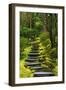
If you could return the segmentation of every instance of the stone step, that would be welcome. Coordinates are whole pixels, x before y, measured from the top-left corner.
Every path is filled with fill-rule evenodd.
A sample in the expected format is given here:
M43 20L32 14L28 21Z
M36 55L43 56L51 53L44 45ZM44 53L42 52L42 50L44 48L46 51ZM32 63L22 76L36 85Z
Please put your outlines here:
M33 50L29 53L38 53L38 50Z
M40 54L38 53L30 53L29 56L38 56Z
M38 60L34 58L30 58L30 59L25 60L28 62L34 62Z
M32 48L32 50L36 50L37 52L38 48Z
M32 63L26 63L26 65L31 66L39 66L40 64L41 63L34 62Z
M35 43L31 44L34 46L39 46L39 44Z
M33 46L32 49L38 49L40 47L38 46Z
M29 59L38 59L38 56L29 56L28 60Z
M52 71L50 69L45 67L45 68L41 66L41 63L40 65L36 65L30 66L29 67L34 70L39 72L43 71L41 72L45 72Z
M53 76L55 75L51 72L34 72L34 77L40 77L49 76Z
M33 66L35 67L31 67L31 69L36 70L42 70L44 68L40 66Z

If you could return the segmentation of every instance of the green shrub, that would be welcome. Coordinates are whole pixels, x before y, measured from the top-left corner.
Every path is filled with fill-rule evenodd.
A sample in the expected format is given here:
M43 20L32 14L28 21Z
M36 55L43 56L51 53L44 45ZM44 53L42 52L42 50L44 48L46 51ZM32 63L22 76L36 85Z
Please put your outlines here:
M41 32L40 37L41 42L43 42L47 39L49 39L49 32Z
M46 39L46 40L42 42L43 45L47 47L48 48L46 49L51 48L51 43L50 39Z
M20 36L22 36L26 37L27 36L28 28L26 27L21 27L20 30Z
M35 24L35 28L39 30L41 30L43 26L43 23L40 21L36 21Z
M29 52L30 53L32 46L28 46L30 47L26 47L23 52L22 50L20 53L21 55L20 56L20 60L26 60L28 57Z
M31 38L31 37L33 34L33 29L26 27L22 27L20 30L20 36L26 37L27 38Z
M29 44L30 43L28 39L24 37L20 37L20 49L22 49L26 48Z
M52 60L53 58L57 58L57 54L58 54L57 48L52 48L50 54L51 52L51 56Z
M45 46L46 50L46 51L50 51L51 47L51 42L49 38L49 33L47 32L43 32L45 33L40 34L40 40L44 48Z
M24 62L22 61L20 61L20 77L22 78L33 77L33 75L32 71L28 68L27 69L24 65Z

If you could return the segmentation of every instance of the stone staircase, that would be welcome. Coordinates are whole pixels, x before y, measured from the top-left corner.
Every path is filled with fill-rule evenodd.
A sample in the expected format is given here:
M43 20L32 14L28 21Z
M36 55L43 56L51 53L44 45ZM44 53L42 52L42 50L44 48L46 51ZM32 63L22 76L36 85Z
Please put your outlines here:
M36 44L35 46L34 44L32 50L29 54L29 58L27 59L25 64L32 70L34 70L34 74L33 72L34 77L41 77L50 76L54 76L53 73L48 69L50 68L43 67L40 65L44 62L39 62L38 59L39 54L38 51L38 47L40 47Z

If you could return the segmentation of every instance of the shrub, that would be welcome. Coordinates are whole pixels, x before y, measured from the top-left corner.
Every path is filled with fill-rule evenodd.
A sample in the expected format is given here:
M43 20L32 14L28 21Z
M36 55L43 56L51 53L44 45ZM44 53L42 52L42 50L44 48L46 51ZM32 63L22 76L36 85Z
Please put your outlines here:
M43 23L40 21L36 21L35 24L35 28L39 30L41 30L43 26Z
M53 47L55 48L52 48L50 54L52 59L55 58L57 58L57 48Z
M49 38L49 33L47 32L42 32L44 33L40 34L40 40L42 44L46 49L46 51L50 51L51 47L51 42Z
M20 30L20 36L26 37L27 38L31 38L31 37L33 34L33 30L30 28L26 27L22 27Z
M41 42L43 42L47 39L49 39L49 32L41 32L40 37Z
M20 77L23 78L29 77L33 77L33 75L32 71L28 68L27 69L24 65L24 62L20 61Z
M20 48L22 49L26 48L29 44L29 40L28 39L24 37L20 37Z
M48 48L51 48L51 43L50 39L47 39L41 43Z
M26 38L27 34L28 28L26 27L20 27L20 36L25 36Z
M32 46L28 46L30 47L25 48L23 52L22 50L20 53L20 59L22 60L26 60L28 57L28 55L31 50Z

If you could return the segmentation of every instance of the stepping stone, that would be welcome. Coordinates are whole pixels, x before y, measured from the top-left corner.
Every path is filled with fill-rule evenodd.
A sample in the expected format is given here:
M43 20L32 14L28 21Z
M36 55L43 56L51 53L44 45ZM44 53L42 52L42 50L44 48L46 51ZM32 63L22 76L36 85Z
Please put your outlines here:
M31 66L39 66L41 64L34 62L36 63L32 62L34 63L26 63L26 65Z
M34 72L34 77L40 77L49 76L53 76L55 75L51 72Z

